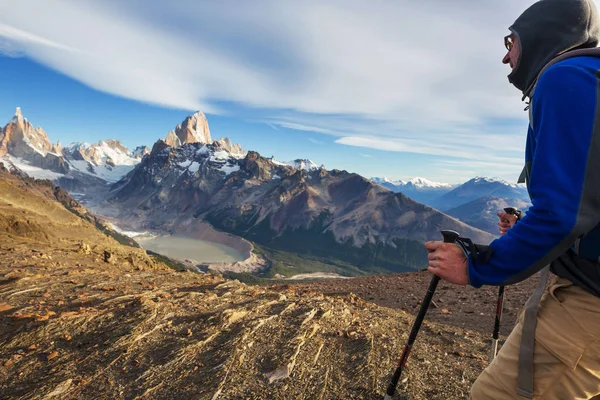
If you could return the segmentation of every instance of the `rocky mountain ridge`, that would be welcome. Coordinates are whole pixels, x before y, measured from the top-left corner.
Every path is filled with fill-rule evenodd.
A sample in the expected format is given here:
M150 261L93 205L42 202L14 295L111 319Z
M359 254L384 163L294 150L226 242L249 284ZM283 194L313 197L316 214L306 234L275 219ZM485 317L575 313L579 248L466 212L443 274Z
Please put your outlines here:
M169 131L164 141L169 146L174 148L193 143L208 144L216 144L221 148L233 154L242 155L246 153L239 144L233 144L229 138L222 138L216 141L212 139L207 119L204 113L197 112L185 118L181 124L176 126L175 130Z
M337 258L366 270L403 271L422 267L427 260L422 242L438 238L440 229L454 229L476 241L486 243L492 239L490 235L472 228L431 208L413 201L402 194L395 194L358 175L339 170L313 169L296 169L250 151L243 157L220 147L218 143L208 144L194 143L173 147L160 140L154 146L151 153L128 175L111 187L108 204L111 208L120 210L117 217L138 225L133 229L151 229L159 227L169 230L181 225L190 226L196 223L208 222L217 228L263 245L295 253L308 254L329 259Z
M121 142L112 139L100 141L96 144L76 143L63 147L60 142L52 145L46 132L39 126L34 129L32 124L22 115L21 109L17 107L14 117L4 128L0 129L0 158L11 170L18 171L22 174L42 179L49 179L70 190L79 189L91 186L102 186L109 182L117 181L132 168L150 150L143 146L136 148L135 154L129 151Z
M44 169L63 174L68 173L69 167L62 157L62 147L60 143L52 144L47 135L41 127L34 128L32 124L22 115L21 109L17 107L14 117L4 128L0 129L0 157L6 157L8 154L18 158L28 159L34 164Z
M32 177L51 180L69 190L79 192L86 192L116 182L129 172L145 155L151 153L147 146L138 146L132 152L119 141L114 139L102 140L95 144L85 142L73 143L63 147L60 142L52 145L48 136L41 127L35 128L22 114L21 110L18 106L14 117L4 128L0 128L0 158L10 169ZM227 137L215 141L211 138L207 120L201 111L189 116L172 131L168 133L165 141L175 147L191 143L214 143L233 154L245 155L245 151L237 144L233 144Z

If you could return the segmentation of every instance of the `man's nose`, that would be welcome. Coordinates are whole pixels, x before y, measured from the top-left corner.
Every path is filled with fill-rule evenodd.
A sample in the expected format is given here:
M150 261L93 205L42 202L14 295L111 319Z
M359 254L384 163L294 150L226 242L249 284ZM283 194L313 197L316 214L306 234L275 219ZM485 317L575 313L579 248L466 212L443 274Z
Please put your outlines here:
M510 52L507 52L503 59L502 58L502 63L505 64L509 64L510 62Z

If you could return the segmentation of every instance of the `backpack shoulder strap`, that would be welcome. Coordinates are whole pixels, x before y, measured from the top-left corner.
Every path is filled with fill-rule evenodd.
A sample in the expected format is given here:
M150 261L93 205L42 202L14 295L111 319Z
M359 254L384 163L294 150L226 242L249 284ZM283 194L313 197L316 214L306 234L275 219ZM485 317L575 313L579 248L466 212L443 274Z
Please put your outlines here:
M596 57L600 58L600 48L596 47L594 48L589 48L579 49L568 51L556 57L546 64L539 73L534 81L524 93L523 100L527 97L532 98L535 87L539 79L544 72L553 65L559 62L570 58L587 56L590 57Z

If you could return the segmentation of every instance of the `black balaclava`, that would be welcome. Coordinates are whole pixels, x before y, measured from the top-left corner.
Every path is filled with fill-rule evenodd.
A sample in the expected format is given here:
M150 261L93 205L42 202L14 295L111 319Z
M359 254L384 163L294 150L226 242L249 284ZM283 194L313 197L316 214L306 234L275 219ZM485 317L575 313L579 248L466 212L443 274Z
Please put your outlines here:
M595 4L592 0L540 0L527 9L515 22L509 29L515 35L519 45L520 53L516 66L508 77L509 81L527 96L538 75L545 65L557 56L572 49L596 47L600 40L600 22Z

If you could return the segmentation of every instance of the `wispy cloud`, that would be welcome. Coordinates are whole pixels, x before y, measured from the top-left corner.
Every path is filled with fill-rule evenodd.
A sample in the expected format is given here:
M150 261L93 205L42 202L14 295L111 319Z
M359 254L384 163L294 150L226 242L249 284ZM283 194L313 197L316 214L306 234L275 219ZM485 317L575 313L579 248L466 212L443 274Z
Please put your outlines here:
M366 154L361 153L360 156L361 156L365 158L373 158L373 156Z
M312 143L317 144L322 144L325 142L312 138L313 137L310 137L306 139Z
M169 107L218 113L227 112L219 104L229 103L260 112L260 117L273 128L280 127L336 136L338 144L390 151L405 151L491 162L498 166L521 153L505 145L508 137L519 135L526 119L517 91L506 83L507 67L500 64L504 51L501 39L516 16L533 1L478 2L437 0L427 1L363 2L358 0L306 1L279 0L199 2L191 0L173 2L137 0L124 1L13 0L0 3L0 53L23 54L96 89L135 100ZM505 130L483 135L497 121L509 119L514 123ZM512 153L506 157L502 155L503 149Z
M7 46L11 44L13 48L21 47L21 46L25 47L29 44L42 46L70 52L78 52L78 50L60 43L55 42L28 32L0 23L0 37Z

